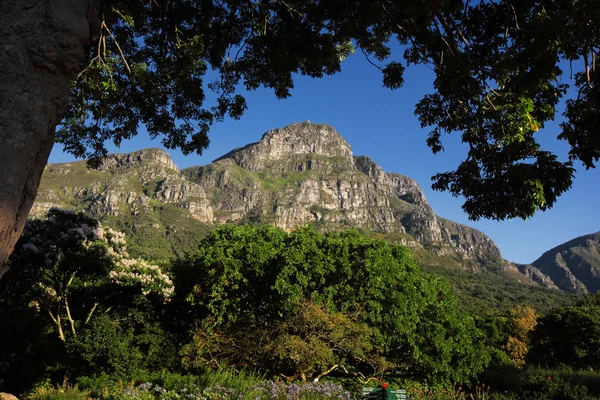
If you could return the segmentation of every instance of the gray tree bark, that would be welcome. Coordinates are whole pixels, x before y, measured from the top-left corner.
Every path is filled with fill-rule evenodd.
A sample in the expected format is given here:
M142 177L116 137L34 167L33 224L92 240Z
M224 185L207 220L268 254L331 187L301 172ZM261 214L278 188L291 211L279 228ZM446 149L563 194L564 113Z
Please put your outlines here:
M89 0L0 0L0 278L8 270L7 261L21 233L36 196L41 176L54 142L55 129L67 107L70 93L70 84L84 54L84 45L89 36L89 29L86 17Z

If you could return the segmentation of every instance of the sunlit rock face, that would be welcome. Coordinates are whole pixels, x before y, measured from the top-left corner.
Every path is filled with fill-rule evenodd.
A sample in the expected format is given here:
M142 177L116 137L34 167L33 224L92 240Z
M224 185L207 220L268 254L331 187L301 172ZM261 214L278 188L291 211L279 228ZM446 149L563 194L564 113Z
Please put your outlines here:
M143 150L128 154L109 154L98 170L88 170L83 162L47 165L33 216L41 216L52 206L85 209L98 216L135 217L142 221L144 215L165 211L163 204L178 207L182 214L198 222L215 225L230 222L250 222L269 223L288 231L310 223L321 230L340 230L352 227L385 234L395 234L397 242L414 247L419 247L439 255L452 253L477 263L502 262L500 251L486 235L471 228L437 217L416 181L400 174L385 172L369 157L353 155L351 147L333 127L306 121L266 132L258 142L233 150L207 165L180 170L166 152L156 149ZM150 226L166 229L169 223L154 220ZM147 222L131 222L140 226Z

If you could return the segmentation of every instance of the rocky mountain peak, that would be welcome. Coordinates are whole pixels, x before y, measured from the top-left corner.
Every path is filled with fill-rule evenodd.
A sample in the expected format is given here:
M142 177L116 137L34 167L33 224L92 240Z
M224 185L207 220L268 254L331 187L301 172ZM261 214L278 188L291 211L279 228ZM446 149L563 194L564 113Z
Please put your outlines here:
M551 278L560 289L577 294L594 293L600 290L600 232L590 234L579 237L562 244L546 252L542 256L532 263L533 266Z
M416 181L403 175L386 172L370 158L362 156L353 157L351 147L333 127L306 121L267 131L259 141L230 152L208 165L179 170L167 153L157 149L142 150L127 154L115 154L107 156L99 171L87 170L83 162L54 166L47 168L34 211L35 215L41 215L50 207L79 205L100 216L109 215L113 218L131 219L140 215L140 221L134 223L136 227L143 226L157 203L171 215L182 214L201 223L251 222L268 223L286 230L309 224L323 230L341 230L350 227L362 228L383 235L393 235L395 241L438 255L452 255L459 259L481 264L501 260L500 252L493 242L481 232L437 217Z
M285 127L271 130L265 133L259 141L234 150L215 160L232 159L241 167L254 172L264 170L274 163L283 161L296 160L300 158L311 160L327 158L335 158L340 163L352 164L352 148L333 127L325 124L315 124L308 121L291 124Z
M99 169L105 171L122 172L133 167L137 167L145 165L148 166L171 169L179 173L179 170L177 166L166 151L156 148L151 149L146 149L126 154L109 154L102 163Z
M430 208L424 193L418 184L415 180L406 176L395 173L390 173L384 172L380 166L367 156L355 156L354 160L356 168L363 173L371 178L375 183L378 189L391 188L390 194L399 199L418 206L426 208Z

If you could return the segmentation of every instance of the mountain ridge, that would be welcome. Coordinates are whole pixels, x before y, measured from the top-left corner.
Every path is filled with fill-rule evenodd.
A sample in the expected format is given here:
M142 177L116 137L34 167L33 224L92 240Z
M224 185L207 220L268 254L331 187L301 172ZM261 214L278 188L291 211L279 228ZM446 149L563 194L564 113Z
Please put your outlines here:
M271 130L265 133L259 141L230 151L207 165L179 169L165 150L147 149L125 154L109 154L97 170L88 170L82 162L47 164L37 200L32 210L32 216L41 217L52 206L84 210L101 219L109 220L129 234L154 238L157 249L171 246L176 255L181 243L193 244L196 233L205 231L215 224L249 222L269 223L286 230L310 223L320 230L337 230L354 227L394 237L397 242L431 254L437 257L450 257L463 268L491 270L520 281L545 287L553 287L552 281L534 267L522 268L505 261L495 243L481 231L436 216L416 180L403 175L385 171L367 156L355 156L349 143L331 126L306 121ZM163 217L165 213L177 218L172 224ZM176 236L180 242L168 244ZM157 255L141 254L152 258Z
M545 252L530 265L552 279L560 289L571 293L580 294L594 293L600 290L600 232L595 232L572 239Z

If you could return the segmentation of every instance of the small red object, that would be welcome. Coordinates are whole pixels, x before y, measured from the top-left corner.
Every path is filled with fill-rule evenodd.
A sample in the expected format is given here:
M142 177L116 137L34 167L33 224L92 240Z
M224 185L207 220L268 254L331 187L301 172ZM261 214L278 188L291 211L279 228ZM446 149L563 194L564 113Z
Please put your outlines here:
M387 388L387 383L382 383L382 388L385 389Z

